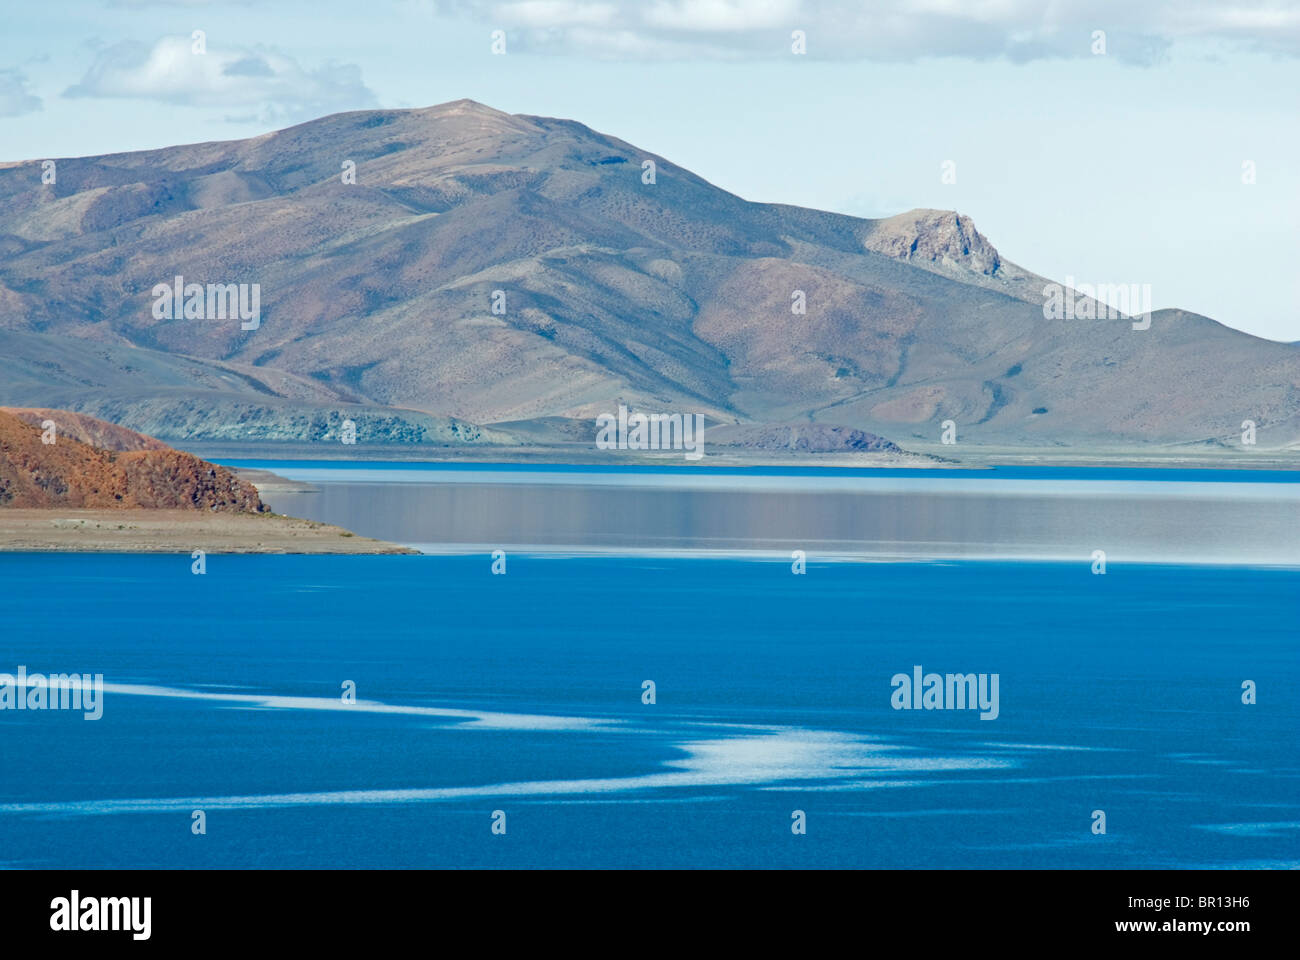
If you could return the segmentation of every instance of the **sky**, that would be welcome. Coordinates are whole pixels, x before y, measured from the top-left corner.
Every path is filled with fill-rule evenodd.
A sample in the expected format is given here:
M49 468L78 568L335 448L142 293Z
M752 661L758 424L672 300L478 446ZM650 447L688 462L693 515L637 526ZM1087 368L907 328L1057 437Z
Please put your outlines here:
M212 2L201 0L53 0L43 4L10 2L0 5L0 162L79 156L248 137L345 109L424 107L466 96L505 111L570 118L664 157L747 199L881 218L920 206L968 214L1005 259L1057 281L1099 284L1150 284L1153 307L1182 307L1267 339L1300 342L1300 0L611 0ZM202 31L203 54L195 54L194 31Z

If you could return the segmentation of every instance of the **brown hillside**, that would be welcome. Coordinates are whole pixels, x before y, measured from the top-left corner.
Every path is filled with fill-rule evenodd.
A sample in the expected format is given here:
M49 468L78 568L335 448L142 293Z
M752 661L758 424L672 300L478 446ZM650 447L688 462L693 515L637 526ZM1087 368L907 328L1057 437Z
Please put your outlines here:
M58 160L58 182L40 187L40 159L0 166L0 404L83 409L158 437L211 442L337 442L344 419L354 421L360 443L428 444L453 448L513 442L495 427L504 423L534 439L568 442L567 425L616 408L706 415L715 423L775 426L804 423L934 446L946 419L958 423L961 448L1238 446L1243 419L1259 424L1261 451L1300 446L1300 345L1268 342L1183 311L1152 309L1149 328L1134 330L1132 317L1054 317L1048 280L1016 266L956 211L918 209L882 221L741 199L652 152L568 120L513 115L461 100L428 108L340 113L252 139ZM227 316L178 316L153 290L180 284L258 285L258 323L253 329ZM839 442L852 434L801 436L795 445ZM356 183L341 180L341 159L356 161ZM658 178L642 182L643 163L654 159Z
M0 411L13 414L26 423L40 427L46 420L52 420L56 425L56 436L60 439L66 437L106 451L167 450L171 448L162 441L111 422L77 412L40 408L0 407Z
M61 433L53 444L42 444L42 430L7 412L0 411L0 507L53 507L190 509L232 512L260 512L265 509L255 488L224 468L171 448L119 452L100 449ZM58 424L74 422L75 415L62 411L47 411Z

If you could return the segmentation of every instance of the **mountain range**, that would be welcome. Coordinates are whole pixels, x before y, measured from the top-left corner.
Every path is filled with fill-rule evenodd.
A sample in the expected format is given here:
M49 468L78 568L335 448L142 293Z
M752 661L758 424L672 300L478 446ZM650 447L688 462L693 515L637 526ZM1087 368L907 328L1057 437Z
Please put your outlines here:
M1300 345L1264 341L1184 310L1154 310L1146 330L1127 317L1057 320L1044 310L1046 280L1005 259L965 215L920 209L878 220L741 199L662 157L569 120L513 115L464 99L428 109L341 113L250 139L54 161L52 184L41 160L0 164L0 404L75 409L174 442L337 440L350 419L360 442L458 447L535 445L594 437L594 418L617 409L703 413L736 436L821 447L935 443L950 419L962 444L1028 448L1237 447L1246 419L1256 423L1260 449L1300 448ZM257 323L159 310L159 287L189 283L257 285ZM817 176L814 156L791 176Z

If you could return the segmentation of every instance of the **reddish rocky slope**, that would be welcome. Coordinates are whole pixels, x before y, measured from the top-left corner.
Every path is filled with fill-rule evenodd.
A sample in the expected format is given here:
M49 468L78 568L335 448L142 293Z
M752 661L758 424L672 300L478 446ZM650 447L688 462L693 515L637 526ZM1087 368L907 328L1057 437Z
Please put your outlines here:
M55 421L54 443L43 443L41 427L24 421L20 415L0 410L0 507L50 507L190 509L241 513L265 511L255 488L225 469L183 452L159 445L155 440L91 418L62 411L43 410L28 416ZM96 437L135 449L109 450L81 441L78 436Z

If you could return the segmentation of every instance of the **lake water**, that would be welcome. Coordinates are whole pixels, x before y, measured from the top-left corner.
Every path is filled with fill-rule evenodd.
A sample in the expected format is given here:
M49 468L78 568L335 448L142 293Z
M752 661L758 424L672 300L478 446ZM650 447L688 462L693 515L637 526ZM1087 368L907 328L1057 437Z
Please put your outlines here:
M500 543L542 542L539 552L508 552L505 575L493 575L491 556L429 534L448 529L491 542L470 522L427 517L406 498L454 509L465 483L313 477L320 505L347 489L353 530L378 536L404 516L403 540L461 552L417 557L208 556L205 575L192 575L190 556L0 555L0 672L102 673L107 687L100 720L69 711L0 711L0 865L55 867L158 866L481 866L1292 867L1300 865L1300 657L1300 571L1285 565L1139 563L1110 555L1106 575L1093 575L1087 551L1069 562L968 558L882 563L841 562L874 549L853 535L794 575L790 559L763 555L782 527L745 529L746 517L787 523L780 509L743 507L725 526L680 526L705 500L674 504L660 481L659 517L665 540L583 556L545 547L603 527L558 506L597 488L617 491L626 517L647 509L643 485L538 480L510 470L490 485L537 497L536 486L565 488L549 518ZM906 497L932 497L939 518L957 496L977 515L995 494L1011 531L1042 529L1017 513L1075 493L835 489L830 476L825 496L850 498L820 521L871 514L885 497L900 497L896 522L924 532ZM893 709L894 676L923 672L998 675L997 718L969 709ZM1249 518L1242 501L1283 516L1294 486L1230 482L1185 495L1152 488L1134 516L1138 527L1156 504L1176 504L1193 530L1204 502ZM808 498L789 515L818 517L813 476L758 476L754 497ZM740 531L724 557L690 553L693 536L716 545L715 530ZM1214 542L1250 557L1229 523ZM510 496L494 493L474 508L506 510ZM1007 482L1085 483L1061 476L1005 478ZM678 492L688 500L717 494L707 483ZM193 811L205 811L206 835L192 833ZM1258 703L1243 704L1243 682L1254 682ZM1105 811L1106 833L1094 833L1095 811ZM319 468L275 465L283 476ZM791 832L800 810L807 833Z
M254 464L310 486L313 492L265 491L264 498L277 512L323 520L368 535L436 552L511 550L676 555L706 551L787 556L795 550L826 558L1063 560L1091 564L1094 550L1105 551L1107 561L1300 566L1300 472L1105 470L1006 468L994 470L877 470L531 467L283 462Z

